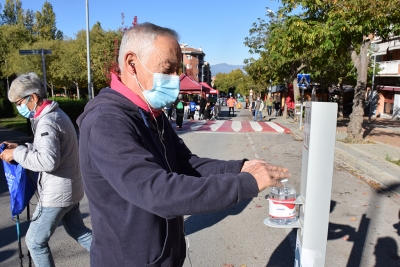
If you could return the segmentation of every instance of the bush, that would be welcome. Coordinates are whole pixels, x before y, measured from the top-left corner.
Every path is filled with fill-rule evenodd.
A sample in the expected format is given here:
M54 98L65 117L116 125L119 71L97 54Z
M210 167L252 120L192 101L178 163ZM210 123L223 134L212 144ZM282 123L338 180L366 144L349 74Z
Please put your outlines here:
M86 105L87 101L86 99L74 100L76 99L62 98L51 98L51 100L58 102L59 106L69 117L76 127L76 121L79 116L83 113L85 105ZM11 103L8 99L0 99L0 118L14 118L19 114L17 110L15 105Z
M18 115L18 112L16 108L8 99L4 98L0 98L0 118L12 118Z
M87 104L88 100L84 99L80 99L80 100L79 100L60 97L56 98L52 98L50 99L56 101L59 105L59 106L69 117L75 126L76 126L76 121L79 116L83 113L85 105Z

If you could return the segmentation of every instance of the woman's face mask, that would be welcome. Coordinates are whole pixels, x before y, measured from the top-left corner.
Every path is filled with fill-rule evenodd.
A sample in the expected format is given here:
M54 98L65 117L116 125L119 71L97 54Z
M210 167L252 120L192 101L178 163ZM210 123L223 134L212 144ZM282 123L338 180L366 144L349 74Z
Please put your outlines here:
M29 109L26 104L29 102L30 98L30 96L29 96L26 101L26 103L18 105L16 107L18 111L23 117L28 118L33 118L35 114L35 107L31 112ZM35 106L36 108L36 103Z
M179 76L175 75L171 75L159 73L154 73L147 69L147 67L141 62L139 58L138 59L147 71L153 75L153 85L152 89L147 90L140 84L135 75L136 80L138 84L141 89L144 96L150 106L155 109L161 109L174 103L179 93L180 87L180 80Z

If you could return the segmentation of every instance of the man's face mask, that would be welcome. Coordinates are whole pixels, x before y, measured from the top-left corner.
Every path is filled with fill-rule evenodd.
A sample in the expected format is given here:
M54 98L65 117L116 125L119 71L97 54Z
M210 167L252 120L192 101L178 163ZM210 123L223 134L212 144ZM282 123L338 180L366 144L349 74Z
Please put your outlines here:
M144 68L153 75L153 85L152 89L147 90L140 84L135 75L136 80L138 84L141 89L144 96L150 106L155 109L161 109L174 103L179 93L180 87L180 80L179 76L175 75L171 75L159 73L154 73L147 69L147 67L141 62L139 58L138 59Z

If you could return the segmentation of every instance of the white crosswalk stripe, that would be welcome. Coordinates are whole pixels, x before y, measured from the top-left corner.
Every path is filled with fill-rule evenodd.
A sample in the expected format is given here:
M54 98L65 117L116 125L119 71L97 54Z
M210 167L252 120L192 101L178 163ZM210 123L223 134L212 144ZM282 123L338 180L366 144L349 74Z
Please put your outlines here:
M254 131L262 131L262 126L257 122L252 121L251 120L250 125Z
M232 123L231 127L235 132L239 132L242 127L241 121L232 121Z
M278 132L282 133L286 130L285 129L276 124L272 122L265 122L267 125L274 129Z

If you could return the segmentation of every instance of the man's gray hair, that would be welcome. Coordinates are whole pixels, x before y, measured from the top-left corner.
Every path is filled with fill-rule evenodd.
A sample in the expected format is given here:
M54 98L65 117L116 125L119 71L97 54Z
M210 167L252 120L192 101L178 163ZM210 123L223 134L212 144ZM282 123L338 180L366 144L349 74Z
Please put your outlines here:
M119 56L118 61L121 72L123 71L124 59L124 55L129 51L134 52L139 58L143 64L147 63L148 58L154 50L154 42L158 36L166 36L170 37L174 39L178 42L179 37L176 31L171 29L158 26L151 23L145 22L129 29L123 35L119 51Z
M35 94L41 99L47 99L47 94L43 83L35 73L31 72L30 73L22 74L17 77L12 83L8 94L8 98L11 102L15 102L19 99L26 96L30 95Z

